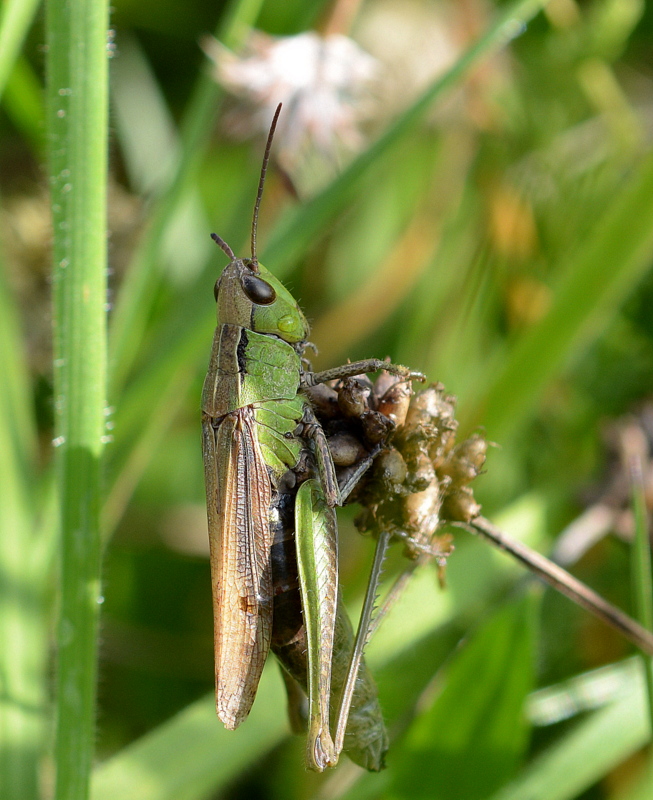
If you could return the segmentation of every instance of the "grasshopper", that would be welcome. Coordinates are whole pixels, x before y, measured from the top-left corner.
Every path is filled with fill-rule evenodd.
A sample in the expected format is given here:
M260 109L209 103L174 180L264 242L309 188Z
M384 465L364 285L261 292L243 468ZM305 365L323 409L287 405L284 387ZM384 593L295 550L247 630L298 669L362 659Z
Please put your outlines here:
M403 367L372 358L321 372L310 371L303 356L310 328L296 301L280 281L258 261L256 249L257 221L272 141L281 106L277 108L269 131L253 213L250 258L238 258L217 234L211 236L230 260L214 286L218 320L202 394L203 453L207 502L214 623L216 710L227 729L235 729L249 713L272 638L275 598L273 559L275 532L284 527L280 519L280 497L294 497L294 545L305 637L308 705L307 765L318 772L337 763L340 745L336 748L331 734L333 665L347 659L344 614L339 608L335 506L341 505L373 460L374 453L360 459L345 484L339 485L327 440L306 393L311 386L383 369L407 380L423 377ZM381 768L385 733L376 736L382 745L364 744L381 753L362 758L374 769ZM298 474L305 473L308 462L310 476L296 488ZM346 676L349 683L356 683L358 673ZM294 674L302 682L301 667ZM379 711L377 725L384 730ZM337 719L339 729L347 720Z

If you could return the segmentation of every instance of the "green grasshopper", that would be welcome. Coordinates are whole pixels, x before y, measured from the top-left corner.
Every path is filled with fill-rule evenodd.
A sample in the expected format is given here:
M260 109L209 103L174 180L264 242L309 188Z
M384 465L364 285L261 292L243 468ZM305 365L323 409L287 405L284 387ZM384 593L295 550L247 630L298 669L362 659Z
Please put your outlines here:
M272 559L275 529L279 527L279 496L292 490L297 473L305 470L306 459L314 464L314 474L296 489L294 508L295 545L307 654L306 687L309 701L307 755L308 766L319 771L336 764L339 754L331 735L332 664L342 661L343 622L338 603L336 510L370 464L374 454L362 459L344 486L339 486L326 437L304 390L332 380L383 369L408 380L420 376L403 367L372 358L322 372L305 370L303 355L309 337L309 326L293 295L257 260L256 241L258 214L279 106L272 122L265 151L252 222L251 258L239 259L217 234L211 236L231 260L214 286L218 320L202 396L203 451L206 486L214 615L216 705L218 716L228 729L235 729L249 713L272 638L274 594ZM378 770L383 755L369 762Z

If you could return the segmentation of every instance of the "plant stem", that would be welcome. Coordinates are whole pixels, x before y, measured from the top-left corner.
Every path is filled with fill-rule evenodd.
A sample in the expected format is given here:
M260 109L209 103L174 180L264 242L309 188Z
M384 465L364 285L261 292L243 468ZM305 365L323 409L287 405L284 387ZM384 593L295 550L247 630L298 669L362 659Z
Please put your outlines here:
M495 546L509 553L539 577L560 592L619 632L641 650L649 655L653 655L653 635L638 623L566 571L545 557L518 541L512 539L482 516L469 523L451 523L456 526L480 535Z
M108 4L103 0L50 1L47 8L48 132L53 224L54 352L56 460L61 513L59 622L55 744L56 774L55 797L59 800L82 800L88 797L94 738L98 609L100 582L100 471L105 439L106 351L106 238L108 57L107 52Z

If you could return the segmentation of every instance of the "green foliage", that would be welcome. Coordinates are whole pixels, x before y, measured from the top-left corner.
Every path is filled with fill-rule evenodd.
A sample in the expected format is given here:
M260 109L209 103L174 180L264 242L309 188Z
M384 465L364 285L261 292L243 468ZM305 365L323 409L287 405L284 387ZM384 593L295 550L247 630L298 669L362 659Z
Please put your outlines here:
M564 601L537 603L516 565L459 532L443 591L430 568L419 571L367 650L393 740L385 773L364 776L344 759L334 775L305 774L300 746L290 741L276 665L268 666L250 719L236 732L223 731L212 710L212 624L199 435L199 396L214 326L212 287L225 259L207 236L214 229L239 253L246 251L262 143L230 140L224 124L242 106L215 83L197 41L213 25L221 42L238 51L253 24L280 37L331 24L337 4L232 0L221 9L202 0L179 4L116 3L111 118L101 117L104 28L81 14L79 29L61 27L62 4L52 3L42 24L33 2L7 0L0 15L0 173L2 204L0 279L0 796L25 800L52 797L53 771L83 787L93 751L92 797L191 800L224 795L295 798L420 796L456 800L525 798L615 800L648 795L649 785L632 757L650 739L643 680L572 710L544 724L524 715L524 696L545 679L559 708L567 677L589 686L592 668L623 659L630 649ZM601 495L609 464L603 437L606 419L633 412L653 390L653 326L650 313L653 218L647 63L652 21L639 0L562 0L477 4L362 3L355 20L338 24L389 64L379 78L382 97L359 152L298 201L273 165L262 204L260 260L286 282L311 319L319 369L365 356L386 356L426 373L456 395L462 428L484 427L493 448L478 491L486 516L546 552L561 529ZM43 24L50 47L49 130L56 121L58 90L81 86L67 118L69 157L47 136L52 174L76 170L71 197L55 182L55 272L50 280L45 219ZM578 566L584 580L627 608L625 543L597 544ZM340 522L342 591L353 609L371 560L371 543L356 535L346 508ZM61 608L85 644L66 657L66 626L59 625L60 688L52 689L49 639ZM99 505L105 549L97 727L94 714ZM109 196L109 358L106 376L103 203ZM74 440L54 481L52 439ZM72 57L87 34L97 74ZM54 371L48 305L54 280L57 339ZM65 730L54 755L49 737L55 707ZM76 271L71 294L59 282L65 258ZM390 557L387 579L404 565L398 551ZM439 71L425 69L441 51L450 57ZM108 196L103 157L110 139ZM101 482L102 437L108 437Z
M400 797L484 798L513 775L527 745L527 725L524 713L524 701L533 684L534 651L533 620L527 597L501 610L466 642L465 646L443 669L443 687L431 706L417 716L396 752L397 767L393 772L389 796ZM468 699L463 706L460 701L463 695ZM471 762L475 764L474 771L467 768Z

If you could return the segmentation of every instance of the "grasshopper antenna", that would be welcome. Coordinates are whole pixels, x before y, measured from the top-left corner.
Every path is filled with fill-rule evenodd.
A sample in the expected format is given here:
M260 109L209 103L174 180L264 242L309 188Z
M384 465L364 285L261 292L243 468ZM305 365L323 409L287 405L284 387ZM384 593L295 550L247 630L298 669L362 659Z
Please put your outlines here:
M277 106L270 128L264 154L259 183L254 209L252 222L251 243L251 260L255 271L257 271L258 263L256 250L258 217L270 154L272 142L282 105L281 103Z
M230 247L219 235L215 233L211 233L211 237L213 240L223 251L230 259L232 261L236 259L235 255Z

